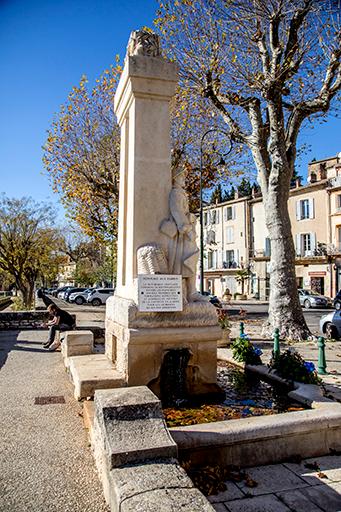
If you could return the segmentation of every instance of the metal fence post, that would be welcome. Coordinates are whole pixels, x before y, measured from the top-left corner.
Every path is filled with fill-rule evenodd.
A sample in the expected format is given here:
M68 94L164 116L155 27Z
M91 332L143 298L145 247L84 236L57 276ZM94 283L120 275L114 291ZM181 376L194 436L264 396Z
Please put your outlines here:
M323 375L327 374L326 367L325 346L325 341L323 337L319 337L317 342L318 348L318 364L317 373Z

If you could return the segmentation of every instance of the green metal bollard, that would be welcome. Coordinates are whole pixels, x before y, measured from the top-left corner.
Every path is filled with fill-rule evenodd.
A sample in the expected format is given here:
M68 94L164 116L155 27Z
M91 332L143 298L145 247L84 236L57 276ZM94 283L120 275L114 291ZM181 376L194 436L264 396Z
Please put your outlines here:
M240 333L238 334L243 335L244 333L244 323L242 322L240 322Z
M325 341L323 337L319 337L317 342L318 348L318 364L317 373L323 375L327 374L326 367L325 346Z
M274 332L274 338L273 353L273 357L277 358L280 354L280 337L279 330L277 327Z

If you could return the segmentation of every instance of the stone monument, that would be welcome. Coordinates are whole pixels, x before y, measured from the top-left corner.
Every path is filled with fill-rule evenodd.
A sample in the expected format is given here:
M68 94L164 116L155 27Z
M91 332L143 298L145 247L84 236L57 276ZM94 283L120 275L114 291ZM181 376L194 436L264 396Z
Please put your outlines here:
M195 291L198 250L195 238L195 216L189 212L186 194L183 188L184 174L181 168L171 172L169 103L175 92L178 80L177 65L162 57L157 35L142 30L131 33L123 72L115 96L115 110L121 131L121 144L117 284L115 295L108 300L106 306L106 354L127 386L147 385L160 396L160 375L163 362L167 353L172 350L187 351L185 372L187 389L190 394L198 394L210 392L216 389L216 357L217 341L221 336L214 307ZM142 295L145 300L143 309L140 304ZM147 296L150 308L146 307Z

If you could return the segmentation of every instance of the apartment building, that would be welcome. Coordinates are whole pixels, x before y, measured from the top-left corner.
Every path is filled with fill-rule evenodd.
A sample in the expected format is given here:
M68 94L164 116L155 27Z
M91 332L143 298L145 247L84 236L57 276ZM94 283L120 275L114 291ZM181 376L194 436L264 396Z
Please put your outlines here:
M57 278L58 284L58 286L62 287L63 286L75 286L74 273L75 275L76 267L76 263L72 261L71 261L69 257L65 257L65 262L59 265Z
M341 287L341 152L336 156L323 160L311 162L308 166L308 184L303 187L297 179L291 190L288 205L296 252L296 274L299 287L315 290L332 298ZM228 287L232 293L245 291L249 297L267 299L269 294L269 265L271 253L270 241L265 223L265 214L261 195L254 194L250 197L236 198L231 201L204 208L204 237L205 247L204 274L206 288L220 297ZM240 274L242 269L249 271L247 281L241 290Z
M208 207L204 209L204 268L205 288L213 293L222 296L227 287L233 293L238 292L237 281L238 271L247 267L248 263L248 243L249 215L248 198L240 198L236 195L235 199L227 202Z

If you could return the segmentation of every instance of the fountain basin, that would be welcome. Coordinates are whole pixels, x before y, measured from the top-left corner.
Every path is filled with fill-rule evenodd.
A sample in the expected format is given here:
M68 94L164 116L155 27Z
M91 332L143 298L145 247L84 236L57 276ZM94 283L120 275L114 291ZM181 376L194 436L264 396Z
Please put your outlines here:
M247 467L284 461L296 456L305 458L319 456L327 454L332 450L341 451L341 404L324 397L322 391L318 386L294 383L294 389L288 395L301 403L311 406L310 410L255 417L170 428L170 433L179 448L179 456L182 461L191 461L191 465L230 465ZM277 376L270 373L267 367L262 365L255 367L247 366L249 370L279 381L285 382Z
M217 383L221 391L217 397L209 396L204 401L197 397L187 397L187 400L179 400L172 406L163 409L166 422L168 427L186 426L217 421L245 418L254 416L271 415L283 412L302 410L309 408L305 405L298 403L288 396L289 387L280 383L268 382L253 371L246 371L227 361L220 361L217 370ZM169 392L167 396L172 396Z

